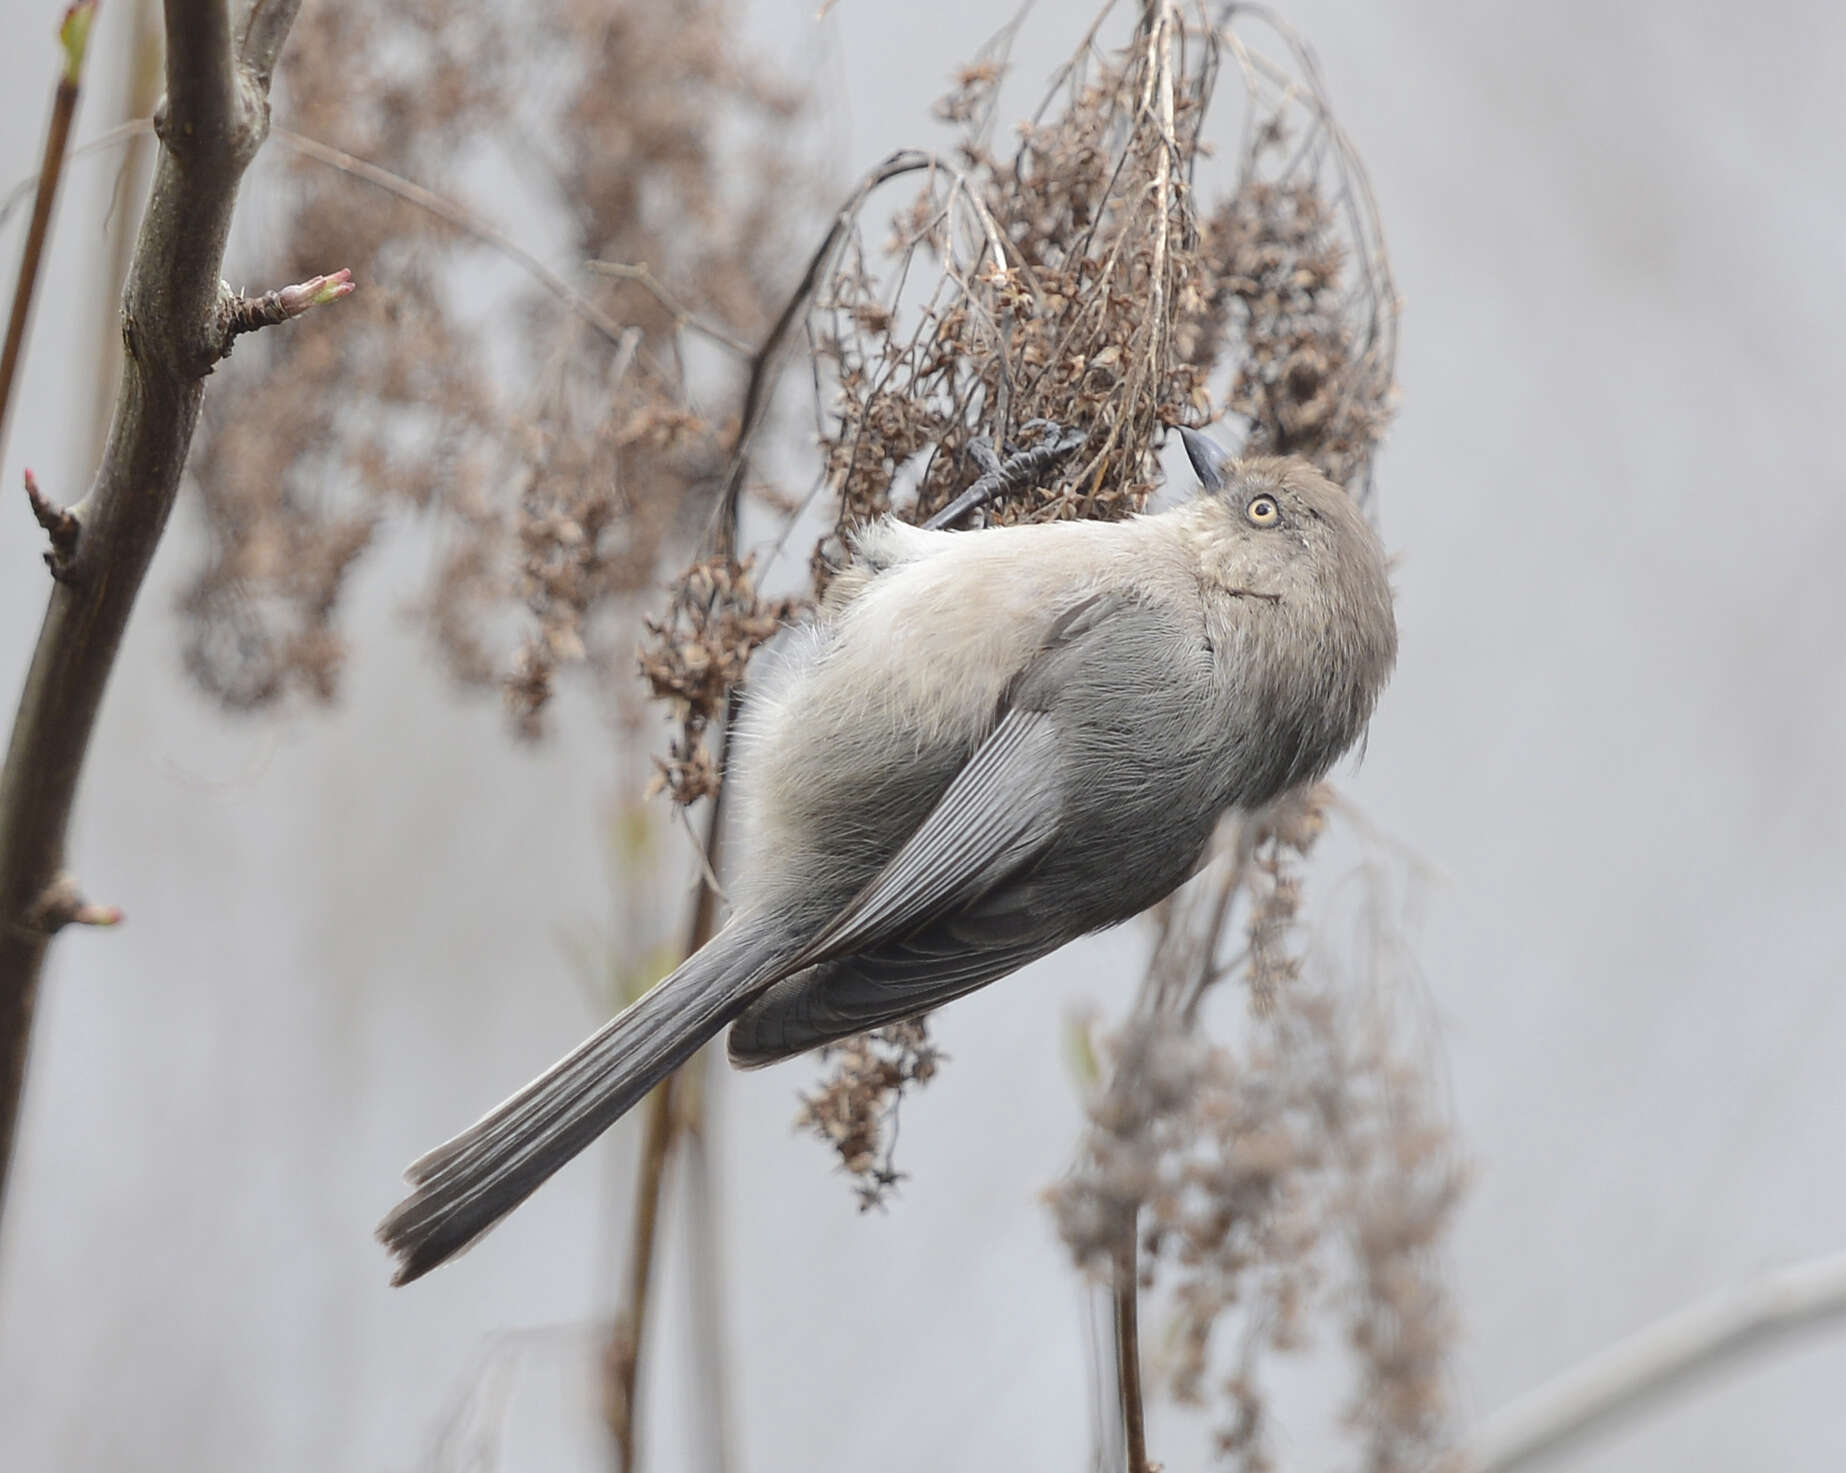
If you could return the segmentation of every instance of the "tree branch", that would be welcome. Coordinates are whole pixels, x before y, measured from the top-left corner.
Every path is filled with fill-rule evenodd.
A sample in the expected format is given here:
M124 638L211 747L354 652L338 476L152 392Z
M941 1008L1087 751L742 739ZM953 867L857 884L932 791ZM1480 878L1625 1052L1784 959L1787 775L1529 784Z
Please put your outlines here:
M156 128L169 148L179 155L236 153L246 131L246 110L242 108L231 40L231 26L226 0L165 0L164 9L168 41L166 68L167 96L156 114ZM255 141L248 144L248 156L261 141L260 127Z
M1525 1467L1630 1413L1697 1375L1805 1329L1846 1316L1846 1251L1776 1271L1742 1288L1721 1293L1675 1313L1612 1346L1492 1415L1475 1439L1468 1473L1506 1473Z
M165 0L168 96L156 115L162 148L124 293L122 328L126 351L108 438L90 491L71 512L79 525L74 552L54 586L19 705L0 781L0 1205L16 1133L35 1001L47 946L65 896L80 893L64 873L64 844L82 767L111 668L135 599L174 502L208 374L232 339L220 269L240 180L268 128L267 75L299 0L257 0L244 26L246 66L234 60L227 0Z
M808 305L870 194L884 184L904 175L938 167L937 158L917 149L895 151L863 178L845 204L841 207L751 362L740 411L739 428L725 485L714 513L717 551L729 553L733 548L725 533L736 524L739 503L750 463L749 454L756 431L767 412L783 342Z
M261 98L266 99L275 66L301 0L251 0L240 27L238 53Z

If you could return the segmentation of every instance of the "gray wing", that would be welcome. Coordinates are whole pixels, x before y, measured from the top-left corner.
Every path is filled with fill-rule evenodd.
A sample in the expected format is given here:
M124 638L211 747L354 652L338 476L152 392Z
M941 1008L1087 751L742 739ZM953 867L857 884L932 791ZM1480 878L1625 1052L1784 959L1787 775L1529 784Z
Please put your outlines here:
M1044 711L1014 710L1007 714L950 784L926 820L871 882L834 918L792 964L791 970L861 951L891 937L907 933L993 887L1039 853L1055 833L1059 804L1054 726Z
M878 874L828 924L791 964L790 972L879 946L991 892L1045 851L1057 833L1064 800L1055 696L1065 690L1058 668L1073 658L1080 665L1093 654L1084 648L1088 638L1125 610L1151 623L1158 617L1118 595L1100 594L1081 601L1054 622L1039 653L1008 687L999 723L948 786L927 818Z
M727 1047L732 1062L745 1068L768 1064L818 1046L924 1013L980 988L1057 949L1072 937L1062 931L1036 930L999 943L971 938L951 917L920 934L850 958L822 964L785 979L753 1001L732 1025Z
M1039 657L1014 681L1009 712L910 840L804 952L795 971L755 1000L732 1026L729 1053L741 1065L761 1064L938 1007L1051 952L1099 923L1069 905L1056 864L1046 864L1072 814L1094 804L1064 791L1085 720L1095 724L1095 695L1122 682L1128 664L1141 714L1111 722L1121 749L1110 760L1132 766L1142 719L1171 720L1163 696L1183 702L1198 683L1198 669L1162 665L1184 657L1189 644L1161 613L1113 596L1098 596L1075 607L1059 620ZM1185 838L1176 835L1174 884L1190 868Z
M926 1010L1004 975L1061 943L1027 935L988 934L968 910L1041 855L1055 834L1059 810L1054 726L1046 712L1018 709L1008 713L949 786L930 815L890 861L791 964L792 973L754 1002L733 1024L728 1047L734 1063L759 1065Z

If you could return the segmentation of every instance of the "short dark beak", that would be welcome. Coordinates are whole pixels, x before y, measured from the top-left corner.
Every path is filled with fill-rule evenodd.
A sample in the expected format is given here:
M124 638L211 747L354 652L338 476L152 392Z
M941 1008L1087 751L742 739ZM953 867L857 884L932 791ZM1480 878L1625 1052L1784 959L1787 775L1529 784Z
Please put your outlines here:
M1176 426L1191 465L1204 488L1211 491L1221 490L1225 484L1225 471L1230 462L1230 455L1204 434L1185 426Z

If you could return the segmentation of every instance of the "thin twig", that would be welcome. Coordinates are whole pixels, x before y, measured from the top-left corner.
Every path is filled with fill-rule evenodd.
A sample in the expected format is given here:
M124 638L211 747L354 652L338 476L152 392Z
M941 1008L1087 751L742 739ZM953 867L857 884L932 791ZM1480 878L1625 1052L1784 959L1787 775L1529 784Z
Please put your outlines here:
M268 135L273 141L313 161L373 185L486 244L518 266L588 325L620 346L625 326L600 310L528 249L457 201L373 163L284 127L274 126ZM152 119L141 117L124 122L71 151L69 157L80 157L153 132ZM1 224L22 192L31 189L44 177L41 173L19 182L0 209ZM703 331L703 324L687 323Z
M736 525L737 507L748 468L750 446L767 409L782 344L792 324L801 319L818 284L830 270L840 246L858 218L867 198L884 184L903 175L939 168L954 173L933 154L914 149L896 151L868 173L836 214L820 245L813 253L802 276L752 360L742 403L738 435L724 490L714 511L713 552L729 553L733 539L726 537L725 529Z
M1113 1269L1113 1290L1118 1392L1124 1432L1128 1473L1149 1473L1145 1434L1145 1420L1138 1337L1138 1283L1136 1219L1131 1215L1116 1251Z
M609 1382L605 1389L605 1409L616 1444L618 1473L634 1473L639 1415L637 1390L640 1356L650 1303L650 1287L669 1151L672 1144L673 1099L678 1073L661 1082L647 1097L644 1114L642 1152L638 1169L638 1186L633 1209L626 1307L618 1318L609 1353Z
M81 529L78 518L70 511L55 504L42 493L32 470L28 467L24 472L24 483L30 509L35 519L46 534L50 544L44 555L46 563L56 578L63 578L75 554Z
M315 276L303 282L275 290L254 298L228 292L221 297L220 308L227 355L234 339L238 336L299 317L315 307L329 304L350 295L355 288L350 270L343 268L336 272Z
M141 114L107 130L82 144L68 149L66 155L67 161L73 161L91 154L105 152L123 142L154 135L153 118ZM0 203L0 226L4 226L21 203L35 192L43 175L35 172L16 181Z
M605 1401L615 1439L620 1473L634 1473L639 1418L638 1377L648 1324L649 1292L667 1166L678 1134L693 1114L678 1107L679 1092L688 1087L683 1066L653 1090L646 1102L631 1248L628 1309L619 1316L612 1341ZM713 735L713 759L721 780L708 812L700 854L701 874L683 953L689 957L707 943L717 931L719 904L723 897L717 879L722 834L729 732L738 710L734 691L725 718ZM708 540L727 555L735 544L742 468L747 462L747 448L763 403L769 364L810 285L797 290L766 339L754 355L732 452L732 468L738 486L723 498ZM715 1340L706 1348L709 1359L721 1361L721 1347ZM708 1212L713 1199L708 1171L703 1185ZM722 1427L718 1439L720 1461L726 1455ZM691 1067L707 1067L698 1063L710 1050L695 1055Z
M1846 1251L1778 1270L1740 1288L1721 1293L1676 1312L1608 1348L1492 1415L1475 1439L1468 1473L1507 1473L1527 1466L1632 1413L1696 1376L1783 1341L1797 1332L1846 1318Z
M612 279L630 282L643 288L664 309L672 315L677 325L690 329L740 357L749 358L755 353L752 347L720 327L703 320L672 296L646 265L597 260L586 263L591 273Z
M291 130L277 126L272 133L274 140L299 154L378 187L491 246L524 268L547 290L583 320L618 346L624 341L625 326L597 308L540 259L503 232L458 203L378 165Z
M66 158L71 124L78 104L89 33L95 10L94 0L80 0L68 9L58 34L64 56L54 97L32 214L0 356L0 458L4 455L13 392L56 196Z

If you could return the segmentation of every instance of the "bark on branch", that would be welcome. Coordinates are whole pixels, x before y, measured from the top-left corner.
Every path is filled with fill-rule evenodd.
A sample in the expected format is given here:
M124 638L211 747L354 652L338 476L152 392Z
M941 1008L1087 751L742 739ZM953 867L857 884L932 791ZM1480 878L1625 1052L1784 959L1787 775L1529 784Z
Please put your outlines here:
M123 297L122 328L126 352L107 441L90 491L66 514L74 520L73 545L61 564L22 693L0 782L0 1207L17 1129L33 1011L53 919L78 920L61 901L79 892L63 871L67 828L95 718L134 600L172 507L199 411L204 379L225 352L249 307L221 284L220 271L239 183L268 130L268 83L300 0L252 0L234 26L227 0L165 0L167 96L155 113L161 152ZM329 278L299 289L323 301Z

